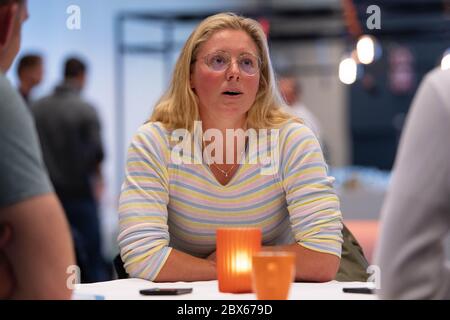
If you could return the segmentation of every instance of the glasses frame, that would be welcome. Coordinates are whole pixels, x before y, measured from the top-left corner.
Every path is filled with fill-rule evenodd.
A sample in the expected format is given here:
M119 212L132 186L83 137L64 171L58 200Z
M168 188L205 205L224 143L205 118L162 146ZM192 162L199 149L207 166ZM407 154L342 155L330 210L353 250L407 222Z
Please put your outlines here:
M251 74L245 71L243 71L238 63L238 67L241 73L242 73L249 76L253 76L257 74L261 69L262 62L260 58L260 57L257 56L249 52L245 52L240 54L237 59L233 62L232 56L229 52L221 50L220 50L207 54L201 58L205 64L211 70L215 72L223 72L229 69L234 62L238 62L239 60L242 56L246 56L249 55L255 58L256 58L257 64L257 68L255 73ZM222 53L228 56L229 58L229 62L227 66L224 70L214 70L210 65L208 62L208 58L214 55L219 54L217 53ZM194 59L193 62L197 62L197 59Z

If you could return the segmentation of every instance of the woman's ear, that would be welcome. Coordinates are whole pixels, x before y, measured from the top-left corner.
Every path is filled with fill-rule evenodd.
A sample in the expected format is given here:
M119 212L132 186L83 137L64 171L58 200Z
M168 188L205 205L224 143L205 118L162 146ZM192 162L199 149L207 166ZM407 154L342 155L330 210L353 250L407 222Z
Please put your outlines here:
M15 20L18 13L18 3L13 4L4 6L0 6L0 50L4 48L7 44L11 38L13 32Z

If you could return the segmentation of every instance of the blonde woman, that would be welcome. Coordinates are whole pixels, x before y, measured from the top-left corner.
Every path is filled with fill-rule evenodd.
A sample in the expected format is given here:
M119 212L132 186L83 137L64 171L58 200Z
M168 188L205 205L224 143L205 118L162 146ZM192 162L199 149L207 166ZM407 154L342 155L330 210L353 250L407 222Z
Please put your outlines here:
M256 21L229 13L222 13L210 17L201 22L188 39L177 62L170 88L157 104L150 121L143 125L134 137L128 152L125 179L120 197L119 216L120 229L118 239L125 270L130 276L156 281L196 281L216 279L215 254L215 232L218 227L258 227L262 229L264 250L287 250L296 252L296 280L315 281L328 281L334 279L340 263L342 239L342 219L338 200L332 187L333 178L327 176L327 168L317 139L305 125L280 110L283 103L276 87L265 34ZM272 170L264 171L268 164L258 161L260 151L280 156L271 163ZM192 148L183 149L183 153L173 152L180 144L173 136L179 137L179 131ZM220 141L229 131L234 132L251 131L259 135L236 136ZM199 162L195 149L202 151ZM263 140L267 148L259 148ZM268 128L269 134L260 136Z

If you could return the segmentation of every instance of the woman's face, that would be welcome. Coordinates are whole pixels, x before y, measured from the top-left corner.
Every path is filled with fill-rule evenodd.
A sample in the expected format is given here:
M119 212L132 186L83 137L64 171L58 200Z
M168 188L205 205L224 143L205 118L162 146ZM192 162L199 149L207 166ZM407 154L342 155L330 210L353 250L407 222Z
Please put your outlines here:
M191 86L197 94L199 101L199 110L202 120L206 118L213 120L231 120L237 121L244 118L254 102L258 91L260 78L259 57L257 46L249 35L244 31L227 29L216 32L204 43L200 46L191 75Z

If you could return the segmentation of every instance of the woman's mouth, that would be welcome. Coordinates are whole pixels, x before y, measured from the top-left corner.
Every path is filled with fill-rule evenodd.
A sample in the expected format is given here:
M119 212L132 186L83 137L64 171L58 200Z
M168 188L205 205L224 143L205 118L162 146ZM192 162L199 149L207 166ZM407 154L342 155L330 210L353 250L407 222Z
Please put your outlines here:
M223 94L230 97L240 96L243 93L239 91L225 91L221 93Z

